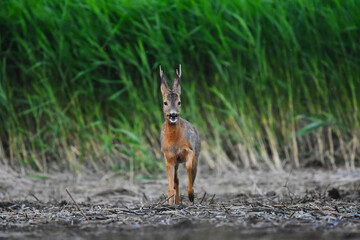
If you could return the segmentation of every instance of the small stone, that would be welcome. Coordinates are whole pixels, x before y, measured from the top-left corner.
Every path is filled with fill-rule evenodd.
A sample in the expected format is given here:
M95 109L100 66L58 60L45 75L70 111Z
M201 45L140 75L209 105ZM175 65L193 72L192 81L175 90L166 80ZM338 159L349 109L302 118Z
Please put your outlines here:
M330 197L334 199L338 199L340 198L340 194L338 190L336 188L332 188L332 189L328 191L329 198Z

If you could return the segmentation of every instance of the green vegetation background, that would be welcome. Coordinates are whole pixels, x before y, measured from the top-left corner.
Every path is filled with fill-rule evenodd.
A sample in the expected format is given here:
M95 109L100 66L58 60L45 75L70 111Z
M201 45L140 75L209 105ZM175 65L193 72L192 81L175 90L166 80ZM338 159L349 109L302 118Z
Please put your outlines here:
M29 166L40 171L46 171L52 163L77 170L85 164L97 169L109 168L150 173L164 165L159 147L159 133L163 119L158 66L161 65L169 81L175 76L175 70L181 62L183 71L182 86L182 116L192 122L199 128L203 141L203 161L213 167L230 166L282 168L286 166L304 166L308 158L318 159L323 166L335 167L341 165L353 167L360 162L359 132L360 42L360 0L307 0L199 1L111 0L12 0L0 2L0 142L0 158L3 163L18 166Z

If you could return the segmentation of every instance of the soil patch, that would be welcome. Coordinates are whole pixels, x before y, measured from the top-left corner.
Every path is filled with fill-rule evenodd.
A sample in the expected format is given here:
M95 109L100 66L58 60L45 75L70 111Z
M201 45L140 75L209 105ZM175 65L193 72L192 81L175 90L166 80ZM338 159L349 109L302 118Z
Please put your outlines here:
M47 238L62 239L70 237L74 239L93 239L97 238L112 239L118 238L131 239L145 238L206 239L234 238L245 237L251 239L311 238L316 239L360 238L360 232L360 171L347 171L343 170L329 171L310 169L287 172L275 172L243 171L200 174L195 184L196 197L195 204L189 206L187 196L181 196L182 204L171 206L167 204L167 182L165 177L157 180L142 180L128 181L111 173L100 176L89 173L75 176L68 173L57 173L43 179L23 176L9 169L2 168L0 179L0 238L14 238L43 239ZM66 193L67 188L90 221L87 221ZM186 194L186 177L183 173L180 177L180 192Z

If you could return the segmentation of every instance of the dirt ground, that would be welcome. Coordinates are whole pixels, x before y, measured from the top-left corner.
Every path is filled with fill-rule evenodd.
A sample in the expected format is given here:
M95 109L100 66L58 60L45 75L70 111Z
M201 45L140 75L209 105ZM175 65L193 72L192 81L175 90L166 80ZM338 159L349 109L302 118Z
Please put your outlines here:
M234 238L259 239L333 239L360 239L360 168L353 171L340 170L330 171L311 169L294 170L289 172L271 172L247 170L199 173L195 183L195 204L189 207L186 192L187 178L183 170L180 175L180 193L184 194L182 204L171 206L167 204L167 181L165 175L153 180L139 180L129 181L114 173L98 175L85 171L77 176L67 172L48 175L49 179L41 179L22 175L4 166L0 166L0 239L66 239L155 239L230 239ZM88 219L87 221L67 194L67 188Z

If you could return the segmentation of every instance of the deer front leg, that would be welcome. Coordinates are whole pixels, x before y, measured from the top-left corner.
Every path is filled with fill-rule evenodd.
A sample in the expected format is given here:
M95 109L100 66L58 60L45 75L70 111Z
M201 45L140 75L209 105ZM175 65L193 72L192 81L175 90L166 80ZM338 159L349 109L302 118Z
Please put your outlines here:
M178 168L178 164L176 164L175 167L175 173L174 182L174 186L176 193L176 204L179 204L179 181L177 172Z
M188 189L187 189L189 201L189 205L191 205L194 201L194 195L193 184L195 179L196 173L196 158L194 153L192 150L188 150L188 152L186 158L186 166L188 177Z
M166 153L164 154L166 161L166 168L168 180L168 190L169 204L172 205L173 203L174 188L175 172L176 157L175 154L171 153Z

